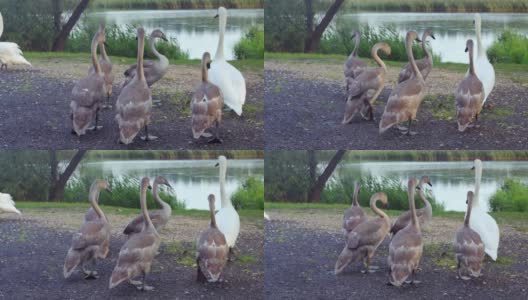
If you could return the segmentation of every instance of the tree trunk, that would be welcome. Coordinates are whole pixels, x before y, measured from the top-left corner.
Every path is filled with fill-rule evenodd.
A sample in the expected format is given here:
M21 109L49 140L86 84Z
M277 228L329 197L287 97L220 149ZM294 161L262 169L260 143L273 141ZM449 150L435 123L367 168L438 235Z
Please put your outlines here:
M344 0L335 0L331 6L326 12L321 22L313 31L307 32L305 43L305 52L315 52L319 45L322 35L340 8Z
M50 156L51 180L51 185L48 199L49 201L60 202L64 200L64 190L67 182L81 161L83 157L87 150L78 150L74 156L70 161L68 165L63 173L59 175L58 172L58 162L56 152L55 150L49 150Z
M54 52L63 52L65 48L68 37L71 31L80 18L82 14L89 4L90 0L81 0L73 12L67 23L62 27L62 29L56 37L53 43L52 50Z
M315 14L313 10L313 0L305 0L305 19L306 23L305 40L305 50L308 46L309 37L312 35L314 28L314 16Z
M317 170L317 161L316 157L315 152L314 150L308 150L308 158L309 170L310 184L312 187L315 183L317 178L316 174Z
M308 195L308 202L320 202L320 198L324 187L327 181L330 177L341 160L346 152L346 150L338 150L332 158L322 174L318 178L314 185L311 188Z
M54 23L54 30L55 34L58 34L61 29L62 15L63 10L62 7L62 1L64 0L52 0L53 11Z

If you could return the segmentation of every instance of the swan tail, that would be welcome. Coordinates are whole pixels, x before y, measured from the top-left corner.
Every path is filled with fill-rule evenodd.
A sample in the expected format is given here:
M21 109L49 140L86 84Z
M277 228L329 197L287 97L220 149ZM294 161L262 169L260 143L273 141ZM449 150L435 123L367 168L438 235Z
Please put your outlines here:
M69 278L75 269L80 263L80 253L70 248L66 257L63 269L63 272L64 278Z

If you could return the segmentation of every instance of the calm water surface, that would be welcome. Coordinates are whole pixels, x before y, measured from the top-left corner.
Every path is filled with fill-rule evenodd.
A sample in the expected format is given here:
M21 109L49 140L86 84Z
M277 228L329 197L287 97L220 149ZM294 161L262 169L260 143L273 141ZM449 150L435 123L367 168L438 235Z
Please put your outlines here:
M153 29L160 28L169 37L177 38L180 45L183 49L189 52L191 58L196 59L200 59L205 51L210 52L213 56L216 52L218 40L218 19L212 18L216 15L217 10L124 10L119 11L115 11L93 12L88 14L85 21L97 23L104 21L108 24L116 24L124 28L128 25L141 24L149 34ZM226 59L234 59L234 53L233 49L236 44L252 26L257 25L263 26L264 9L229 9L228 14L227 25L224 44Z
M417 31L421 35L426 28L431 27L435 35L436 40L429 39L434 53L440 55L443 62L449 62L468 63L468 55L464 52L467 39L473 39L476 43L476 39L472 13L414 13L374 12L370 13L344 12L337 17L337 23L344 22L348 28L356 28L360 25L367 25L377 28L384 26L394 26L400 33L403 39L407 31L412 30ZM483 46L488 48L504 29L513 29L528 36L528 14L502 13L481 13L482 23L482 38Z
M76 176L84 176L92 180L96 178L104 178L108 176L122 177L123 176L133 176L139 179L145 176L149 177L153 181L155 176L161 175L167 178L172 186L178 199L185 201L187 209L199 209L208 210L207 196L211 193L216 196L216 206L220 207L219 169L215 166L217 160L115 160L110 161L92 162L83 164L77 171ZM228 160L226 184L226 193L229 198L240 187L248 176L254 176L263 180L264 166L264 162L261 158L260 160Z
M475 173L471 169L473 162L467 162L372 162L346 163L338 170L334 176L339 176L339 174L345 172L365 176L369 174L378 177L395 177L400 179L405 186L408 179L414 177L418 179L424 175L428 175L433 185L431 190L436 199L444 203L446 210L459 211L466 211L466 195L469 190L474 191ZM487 205L489 211L489 200L501 185L507 177L517 178L528 184L528 162L522 162L518 161L510 162L483 162L483 172L479 198L482 206Z

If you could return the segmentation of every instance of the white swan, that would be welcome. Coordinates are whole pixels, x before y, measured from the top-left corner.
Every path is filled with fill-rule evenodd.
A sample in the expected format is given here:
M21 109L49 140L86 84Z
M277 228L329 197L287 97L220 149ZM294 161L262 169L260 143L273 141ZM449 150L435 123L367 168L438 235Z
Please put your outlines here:
M233 206L231 200L226 197L225 185L227 164L227 160L225 156L218 156L218 165L220 170L219 175L220 186L221 208L216 214L216 221L219 229L225 236L228 245L230 250L230 254L234 253L233 252L233 248L235 247L236 241L240 231L240 223L239 216L237 212Z
M474 161L475 177L475 188L473 204L470 221L470 227L479 234L485 247L485 252L494 260L496 260L499 243L499 235L500 235L498 226L496 222L486 211L486 210L480 207L479 198L479 194L482 172L482 164L481 160L477 159Z
M11 195L2 193L0 193L0 212L14 213L21 214L21 212L15 207L15 203L12 199Z
M0 42L0 71L4 67L7 71L7 66L10 64L25 64L31 66L31 64L22 56L22 52L19 47L16 43L8 42ZM2 36L3 30L3 18L0 12L0 37Z
M246 84L242 73L226 61L224 55L224 37L227 19L227 10L223 7L218 7L219 27L219 39L217 51L214 59L210 66L209 75L209 81L220 88L224 97L224 103L233 110L240 116L242 113L242 108L245 102L246 96Z
M474 66L475 72L477 76L481 81L483 85L484 89L484 99L483 104L485 103L489 95L492 91L495 83L495 73L493 65L489 61L486 54L486 49L483 47L481 37L481 19L480 14L476 13L474 17L474 21L476 34L477 46L477 54L474 53ZM469 69L466 75L466 77L469 73ZM477 200L478 203L478 197Z

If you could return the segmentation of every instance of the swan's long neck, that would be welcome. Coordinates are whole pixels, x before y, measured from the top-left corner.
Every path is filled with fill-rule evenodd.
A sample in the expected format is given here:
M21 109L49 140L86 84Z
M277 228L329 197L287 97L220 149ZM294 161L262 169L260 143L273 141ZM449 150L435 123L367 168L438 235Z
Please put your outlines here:
M411 218L413 226L419 228L419 224L417 218L415 204L414 198L415 196L415 189L414 185L410 184L408 190L409 204L411 212Z
M208 83L208 74L207 63L204 59L202 62L202 82L206 83L207 81Z
M432 62L432 56L428 49L427 50L426 43L426 39L428 35L426 32L424 32L422 38L422 50L424 51L425 55L428 59L428 60Z
M385 64L378 55L378 51L380 48L380 46L376 46L376 45L372 48L371 53L371 55L372 57L378 65L378 66L382 67L386 72L387 70L386 66Z
M355 58L357 55L357 53L359 49L360 40L360 36L359 32L356 32L355 35L355 45L352 53Z
M167 57L157 51L155 44L156 37L152 36L151 35L149 42L149 46L151 51L160 61L163 64L167 63L168 61Z
M480 164L476 166L475 167L475 189L473 203L474 208L479 206L479 193L481 181L482 173L482 168Z
M144 41L145 35L144 37L144 32L141 32L138 36L138 48L137 67L137 71L138 79L141 80L145 80L144 68L143 64L144 48Z
M406 43L406 51L409 61L411 64L413 71L414 74L416 78L423 82L424 80L421 73L418 68L415 61L412 51L412 47L413 39L411 38L407 38Z
M92 207L100 219L102 219L107 220L105 215L103 211L101 209L98 204L99 194L100 194L100 190L97 184L92 184L92 185L89 192L89 199Z
M0 37L2 36L3 32L3 18L1 12L0 14Z
M425 195L424 188L423 190L423 185L424 184L420 183L420 189L418 193L421 199L426 207L431 207L431 205L429 201L427 199Z
M210 223L210 227L213 228L217 228L216 220L215 215L215 208L214 199L213 201L209 201L210 215L210 219L211 219Z
M378 196L371 198L370 205L371 209L374 213L380 217L388 220L388 215L383 211L379 209L376 205L376 203L382 199Z
M163 211L166 212L171 211L171 209L170 205L165 202L160 198L159 193L159 184L156 182L154 182L153 187L153 195L154 199L157 203L157 204L161 206Z
M91 46L91 54L92 62L95 72L99 74L101 73L101 68L99 62L97 58L97 50L98 40L99 34L95 34L97 35L93 38Z
M486 54L485 53L482 43L481 34L481 22L479 19L475 24L476 37L477 41L478 55L480 57Z
M468 49L469 57L469 72L471 75L475 75L474 63L473 50L473 46L470 46L470 49Z
M359 188L358 186L355 186L354 194L353 199L353 204L351 205L355 206L359 206L358 200Z
M221 162L219 168L220 166L220 190L221 202L222 208L232 206L231 200L227 198L225 189L226 173L227 166L226 166L225 162Z
M107 54L106 49L104 43L101 43L100 46L101 57L108 62L110 62L110 60Z
M472 209L473 201L473 194L472 196L469 192L468 194L468 205L467 210L466 217L464 221L464 225L465 227L469 227L470 218Z
M149 215L147 207L146 200L147 187L143 186L141 187L140 200L140 204L142 212L145 222L144 221L145 228L151 227L152 229L153 227L152 221Z
M219 39L217 49L215 56L215 60L225 60L224 53L224 37L226 28L227 16L223 14L219 16Z

